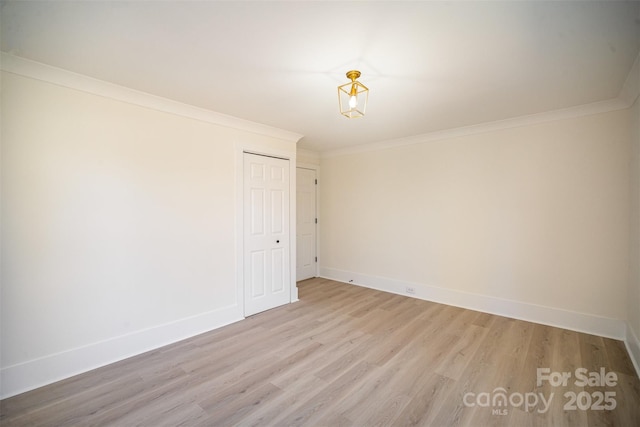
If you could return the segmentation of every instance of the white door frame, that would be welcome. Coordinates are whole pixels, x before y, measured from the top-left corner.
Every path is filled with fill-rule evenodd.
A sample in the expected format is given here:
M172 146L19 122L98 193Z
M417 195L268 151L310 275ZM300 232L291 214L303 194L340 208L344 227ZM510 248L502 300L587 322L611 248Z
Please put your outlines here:
M321 184L320 169L320 165L309 163L300 162L295 166L298 168L310 169L315 171L316 177L318 183L316 186L316 207L316 218L318 219L318 223L316 225L316 239L315 243L316 247L315 249L318 260L315 266L315 277L320 277L320 230L322 223L320 216L320 188Z
M236 189L236 213L235 217L236 235L236 303L243 317L246 317L244 310L244 165L244 152L248 153L281 158L289 161L290 190L289 195L289 234L290 248L289 252L290 288L291 302L298 301L298 290L296 284L296 179L296 156L295 147L293 151L267 147L263 144L254 144L237 142L235 151Z

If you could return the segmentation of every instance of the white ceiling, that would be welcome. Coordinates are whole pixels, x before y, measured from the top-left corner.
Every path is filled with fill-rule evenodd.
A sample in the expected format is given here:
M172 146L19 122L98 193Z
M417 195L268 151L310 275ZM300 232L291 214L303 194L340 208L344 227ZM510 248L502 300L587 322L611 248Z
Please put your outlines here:
M9 53L177 101L303 134L298 147L320 151L416 135L617 98L640 48L640 2L609 1L409 2L215 1L83 1L67 2L1 1L1 50ZM345 72L354 68L363 72L360 80L371 89L366 117L349 121L338 113L336 86L346 82Z

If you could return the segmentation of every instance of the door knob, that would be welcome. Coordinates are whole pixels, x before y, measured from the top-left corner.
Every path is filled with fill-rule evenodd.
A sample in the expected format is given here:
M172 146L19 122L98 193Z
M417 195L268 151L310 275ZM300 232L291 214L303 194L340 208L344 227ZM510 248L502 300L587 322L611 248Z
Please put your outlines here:
M277 239L276 243L280 243L279 239L278 241Z

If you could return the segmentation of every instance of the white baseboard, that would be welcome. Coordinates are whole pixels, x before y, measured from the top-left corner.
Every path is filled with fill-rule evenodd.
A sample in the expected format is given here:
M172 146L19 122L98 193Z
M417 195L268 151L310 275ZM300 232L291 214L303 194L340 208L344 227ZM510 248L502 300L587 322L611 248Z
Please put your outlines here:
M129 334L18 364L0 369L0 398L3 399L94 369L212 330L243 319L241 308L234 305Z
M243 319L242 310L237 306L231 306L148 329L0 369L0 398L3 399L85 372L230 324ZM498 315L623 340L637 372L640 377L640 341L632 329L621 320L601 317L503 299L374 276L359 274L331 268L321 268L320 277L440 303ZM406 295L407 286L412 287L417 291L414 295Z
M629 354L638 376L640 379L640 341L629 324L627 324L626 327L625 345Z
M321 267L320 277L402 295L497 315L556 327L621 340L625 340L625 322L621 320L565 310L506 299L448 289L376 276L362 274L331 268ZM414 294L407 294L407 286L415 290Z

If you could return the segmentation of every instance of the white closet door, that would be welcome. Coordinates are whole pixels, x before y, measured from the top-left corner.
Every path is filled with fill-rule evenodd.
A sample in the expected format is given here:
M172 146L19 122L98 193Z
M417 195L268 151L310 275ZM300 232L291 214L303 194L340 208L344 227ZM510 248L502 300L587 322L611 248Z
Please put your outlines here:
M289 160L244 153L244 280L245 300L245 316L249 316L290 302L290 269L289 198Z

